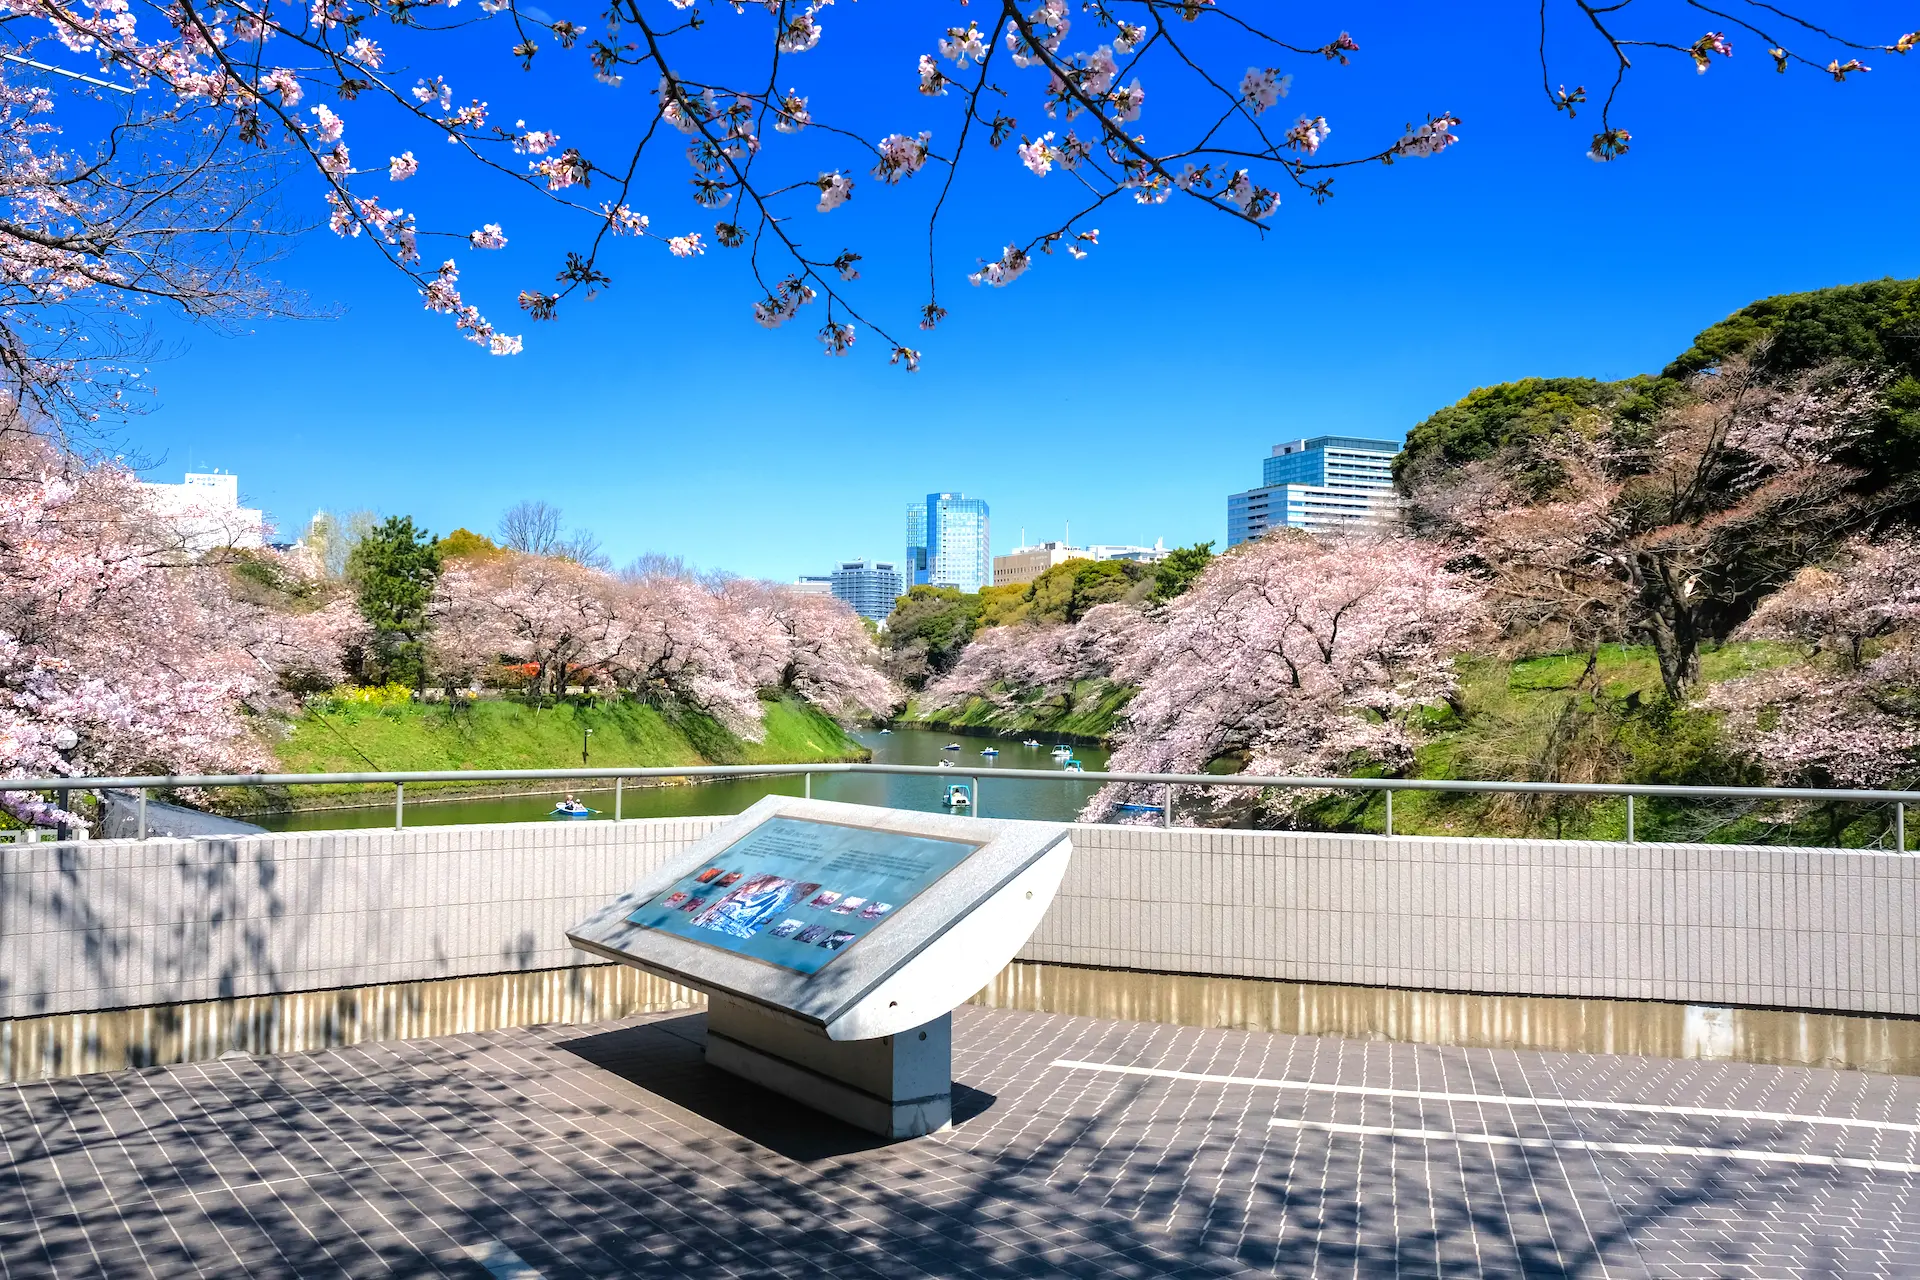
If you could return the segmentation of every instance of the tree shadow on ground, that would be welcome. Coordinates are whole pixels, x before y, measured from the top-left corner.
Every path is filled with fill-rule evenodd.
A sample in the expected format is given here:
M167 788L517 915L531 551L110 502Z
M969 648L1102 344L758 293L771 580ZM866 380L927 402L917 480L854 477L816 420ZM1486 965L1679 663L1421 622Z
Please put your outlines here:
M486 1280L509 1254L542 1280L722 1275L1066 1277L1388 1274L1600 1275L1639 1271L1635 1243L1709 1231L1698 1268L1719 1274L1742 1269L1753 1252L1740 1227L1775 1228L1755 1206L1807 1209L1861 1180L1693 1160L1599 1179L1530 1151L1486 1158L1467 1194L1444 1193L1414 1146L1383 1162L1381 1148L1334 1142L1291 1164L1239 1101L1185 1099L1171 1127L1154 1129L1170 1095L1144 1080L1125 1080L1098 1094L966 1095L954 1134L902 1143L878 1142L705 1066L698 1017L677 1017L585 1036L515 1031L76 1078L0 1092L0 1250L9 1278L82 1275L433 1276Z

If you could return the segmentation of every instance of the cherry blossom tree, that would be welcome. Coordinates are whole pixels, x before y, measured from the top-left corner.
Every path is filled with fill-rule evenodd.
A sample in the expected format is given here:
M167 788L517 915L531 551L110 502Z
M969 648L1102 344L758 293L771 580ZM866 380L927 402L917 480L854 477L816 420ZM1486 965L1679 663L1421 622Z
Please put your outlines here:
M1763 348L1704 372L1645 430L1594 414L1491 458L1417 480L1412 493L1415 524L1442 541L1486 580L1491 613L1510 635L1539 636L1551 647L1638 637L1653 645L1668 696L1679 702L1698 675L1699 646L1737 625L1760 598L1876 514L1876 499L1861 495L1849 451L1868 431L1880 385L1872 373L1817 369L1778 382L1765 376Z
M1706 706L1724 713L1728 739L1749 751L1771 777L1780 783L1861 787L1881 786L1912 777L1920 741L1920 578L1920 545L1912 534L1899 532L1852 540L1833 564L1805 569L1761 606L1737 634L1743 638L1794 641L1806 648L1807 659L1714 685L1703 698Z
M722 599L687 576L646 573L629 582L612 584L618 599L616 623L606 667L614 687L659 706L686 705L706 712L743 738L758 741L763 735L763 713L758 697L757 672L742 665L741 656L755 652L761 645L760 623L726 607Z
M497 659L504 654L538 667L533 687L546 696L561 696L576 672L595 673L610 655L616 615L607 577L563 558L505 551L498 555L456 564L441 577L433 611L436 651L462 673L472 670L485 654Z
M1140 688L1126 710L1110 767L1116 771L1197 773L1229 759L1256 775L1334 776L1362 766L1401 770L1410 764L1417 735L1413 714L1455 692L1454 657L1479 623L1480 593L1470 579L1444 568L1443 551L1402 537L1331 542L1280 530L1214 560L1194 587L1167 607L1163 618L1116 668L1117 677ZM1117 785L1104 788L1087 809L1090 817L1107 816L1134 788ZM1282 809L1295 797L1282 795L1273 804Z
M360 626L351 601L341 597L300 611L273 608L237 589L226 564L216 558L183 556L174 533L155 517L132 474L114 465L88 465L24 430L0 436L11 481L0 488L0 771L12 776L66 776L117 772L184 773L250 770L269 764L258 713L290 710L294 691L341 679L340 652ZM29 822L58 822L72 817L29 795L5 793L0 805ZM298 563L263 552L261 559L283 581L301 581Z
M1060 701L1070 712L1076 687L1087 680L1109 680L1145 638L1153 624L1140 608L1123 602L1096 606L1076 623L1061 625L1019 624L986 628L966 647L953 671L929 685L920 702L925 710L956 708L978 697L1002 712L1023 709L1037 702Z
M556 696L568 682L638 698L661 707L687 707L712 716L737 735L756 741L764 734L761 692L789 692L835 716L885 714L899 697L877 668L878 652L857 617L839 601L804 596L773 585L732 579L703 582L679 573L642 570L616 578L565 556L505 552L456 563L444 575L433 607L432 658L444 683L469 680L502 659L535 666L535 689Z
M918 61L876 65L851 86L861 119L815 109L809 56L835 28L901 18L819 0L614 0L586 22L511 0L481 0L476 20L452 15L457 0L237 0L221 8L159 0L8 0L13 55L91 59L97 76L63 71L84 90L131 103L96 150L62 150L48 129L51 98L10 69L1 108L11 217L0 221L14 316L0 368L22 388L70 388L62 363L79 338L71 325L34 319L75 301L165 298L202 317L276 305L253 284L263 230L249 203L274 186L259 166L290 159L332 230L381 252L462 335L498 355L523 344L462 293L461 254L504 250L513 240L476 177L536 194L575 219L571 241L551 247L517 304L536 323L613 284L616 242L636 238L680 260L738 251L754 284L741 314L778 328L815 303L824 351L844 356L869 328L893 362L914 370L922 357L899 324L862 310L859 248L805 228L857 198L910 199L928 227L927 289L916 322L930 330L946 315L942 294L962 273L973 286L1007 287L1045 258L1087 256L1102 242L1097 219L1182 201L1258 234L1273 224L1284 194L1325 201L1340 170L1435 156L1458 142L1460 122L1443 103L1408 103L1408 125L1343 150L1326 115L1288 103L1296 73L1349 67L1361 42L1333 28L1301 41L1271 29L1260 7L1231 0L1008 0L928 18ZM1557 82L1547 48L1597 52L1611 81L1588 152L1603 161L1625 154L1632 135L1612 115L1632 54L1644 49L1702 71L1754 39L1783 71L1800 65L1840 81L1870 71L1858 54L1906 54L1920 33L1864 40L1757 0L1707 10L1710 31L1583 0L1555 0L1539 9L1542 89L1552 109L1577 116L1588 94ZM449 79L451 38L476 23L499 31L502 51L527 69L556 60L622 95L587 146L565 139L531 93L523 110L499 112ZM1006 233L960 250L975 266L948 276L942 214L966 166L1023 170L1035 195L1008 210ZM459 224L428 226L399 202L398 185L458 163L457 184L483 201ZM130 139L158 129L178 153L155 165ZM656 162L674 152L689 166L672 178Z
M739 633L753 637L737 658L744 670L752 671L759 687L793 693L841 720L888 714L901 700L900 691L880 672L878 652L860 619L845 602L829 597L806 595L778 585L738 580L724 584L718 593L722 606L743 622Z

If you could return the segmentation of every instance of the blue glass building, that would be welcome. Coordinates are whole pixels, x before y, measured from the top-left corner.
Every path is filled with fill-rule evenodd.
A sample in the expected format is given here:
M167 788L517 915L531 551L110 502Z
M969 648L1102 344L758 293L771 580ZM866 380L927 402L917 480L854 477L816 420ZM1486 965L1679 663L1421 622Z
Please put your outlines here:
M910 505L907 511L907 569L913 585L950 586L971 594L992 583L989 512L986 501L956 493L934 493L927 495L924 504Z

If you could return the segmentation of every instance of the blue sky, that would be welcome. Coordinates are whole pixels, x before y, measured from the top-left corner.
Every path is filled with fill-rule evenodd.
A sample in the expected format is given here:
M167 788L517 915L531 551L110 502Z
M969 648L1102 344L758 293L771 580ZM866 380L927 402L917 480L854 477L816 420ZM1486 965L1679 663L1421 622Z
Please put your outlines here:
M1347 69L1290 56L1295 91L1282 110L1327 115L1336 129L1328 149L1370 150L1433 110L1460 114L1462 143L1439 158L1350 172L1326 205L1289 197L1263 240L1224 219L1174 205L1103 210L1101 246L1086 260L1046 259L1006 290L969 289L972 260L1040 229L1065 186L1018 170L1012 152L981 152L946 216L943 298L952 309L915 376L890 367L871 333L846 360L825 359L814 337L819 308L777 333L751 324L752 287L736 256L675 261L658 244L624 244L610 291L537 328L515 314L513 294L548 277L568 239L553 216L451 164L430 134L405 137L427 167L396 194L445 226L503 221L512 244L495 255L456 250L472 300L528 344L519 358L490 358L462 341L366 248L319 231L299 238L278 274L337 317L261 324L229 337L154 318L171 356L153 365L154 409L124 432L157 480L212 466L240 473L243 493L295 532L316 507L411 514L439 533L460 525L487 531L514 500L542 497L600 536L618 562L651 549L782 580L851 556L897 557L906 502L933 489L962 490L992 503L995 551L1072 528L1076 542L1224 541L1225 494L1258 484L1260 459L1275 441L1324 431L1398 438L1418 419L1478 386L1528 375L1622 376L1657 369L1698 330L1757 297L1920 271L1920 167L1910 163L1910 124L1920 110L1920 63L1882 54L1872 75L1840 84L1801 70L1780 77L1750 36L1708 75L1651 54L1616 115L1636 136L1630 156L1606 167L1583 157L1590 117L1568 124L1543 102L1528 18L1409 22L1402 5L1302 6L1288 29L1303 44L1349 28L1363 51ZM787 65L816 112L950 133L952 109L914 94L913 59L962 10L951 4L829 9L823 44ZM588 147L625 113L648 109L647 85L597 86L565 56L522 78L486 34L439 62L458 89ZM868 253L862 305L906 333L917 305L930 170L897 191L865 179L844 210L796 215L803 231ZM709 229L674 163L638 205L664 230ZM399 148L364 112L347 117L362 165ZM1564 81L1596 83L1602 72L1592 47L1568 40ZM1150 79L1142 128L1177 133L1174 107ZM1893 5L1842 6L1878 38L1895 34ZM854 93L892 64L899 92Z

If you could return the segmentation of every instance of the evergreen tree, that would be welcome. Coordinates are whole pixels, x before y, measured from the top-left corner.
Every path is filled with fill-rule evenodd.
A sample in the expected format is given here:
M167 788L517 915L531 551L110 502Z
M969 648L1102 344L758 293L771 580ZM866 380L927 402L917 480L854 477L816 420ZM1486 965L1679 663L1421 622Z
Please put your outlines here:
M355 585L359 607L372 632L367 674L378 682L403 682L423 690L427 676L423 647L428 628L427 609L442 569L442 560L431 533L415 527L411 517L389 517L356 544L347 564L347 575Z

